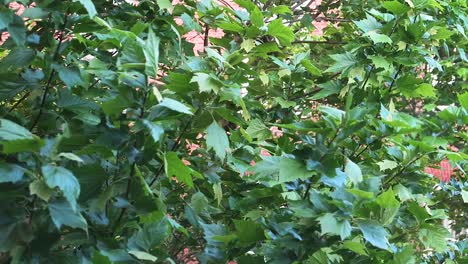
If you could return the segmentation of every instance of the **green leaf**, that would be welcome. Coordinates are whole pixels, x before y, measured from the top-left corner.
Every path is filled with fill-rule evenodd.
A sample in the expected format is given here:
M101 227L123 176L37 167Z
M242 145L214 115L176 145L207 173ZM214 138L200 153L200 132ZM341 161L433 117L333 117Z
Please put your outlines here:
M318 77L322 76L321 70L314 65L310 60L305 59L301 61L301 65L305 67L308 72L314 76L318 76Z
M416 264L415 251L413 247L411 246L407 246L405 247L394 255L393 263L396 264Z
M53 189L49 188L45 182L41 180L34 180L29 186L31 196L32 195L36 195L43 200L47 202L54 193Z
M388 234L386 230L380 225L376 222L371 220L362 220L358 222L358 226L362 233L363 233L364 239L376 247L377 247L381 249L388 249L388 239L387 241Z
M65 201L56 201L48 203L49 212L53 222L58 229L60 229L62 225L68 226L74 228L78 228L82 229L86 231L88 226L86 221L82 215L71 207L69 203Z
M318 218L319 221L321 226L321 235L327 234L338 235L340 236L341 240L343 240L350 236L351 234L352 229L350 224L348 220L338 221L332 213L326 213L326 214Z
M4 71L7 72L10 70L14 70L22 67L29 66L34 59L35 58L35 54L34 50L27 48L21 47L17 47L9 52L7 56L3 58L0 62L0 71Z
M14 14L11 9L6 8L2 8L1 10L0 8L0 30L6 28L13 20L13 16Z
M417 87L412 94L414 96L420 96L424 98L429 97L436 97L435 90L433 86L429 84L425 83L418 85Z
M158 258L146 252L137 250L131 250L127 252L132 255L138 259L141 260L146 261L155 262L159 259Z
M461 193L462 199L464 203L468 203L468 191L464 190L462 190Z
M245 50L246 52L250 52L256 45L256 44L255 40L251 39L246 39L242 42L241 47L241 48Z
M323 250L319 250L315 252L305 261L305 264L321 264L330 263L329 260L328 255Z
M377 162L377 166L378 164L380 168L380 171L391 170L397 167L398 167L398 163L394 161L388 160L384 160L380 162Z
M168 221L164 218L159 220L149 223L145 223L142 228L129 239L128 243L128 247L132 250L138 250L148 252L156 246L160 244L168 237L169 233L169 228Z
M177 180L183 183L187 184L188 187L193 187L193 183L192 176L194 176L194 172L188 167L180 160L175 152L168 152L165 156L165 171L167 176L170 177L176 176Z
M187 13L183 13L180 17L182 20L184 24L184 27L186 27L191 30L194 30L198 32L201 32L202 30L201 26L194 20L192 16L188 15ZM242 27L241 28L242 30Z
M221 22L217 24L218 27L226 31L239 33L245 30L244 29L241 25L240 25L236 23L230 22Z
M92 264L112 264L112 262L110 261L109 257L103 255L98 251L96 249L93 253L92 260Z
M44 142L34 135L25 128L20 126L15 123L5 119L0 119L0 143L3 147L1 152L9 154L12 153L16 153L26 151L38 151Z
M376 70L377 68L381 68L385 70L390 70L392 65L391 61L388 60L379 56L369 56L369 57L372 61L372 62L375 66Z
M411 190L400 184L399 183L396 187L395 185L395 190L399 198L402 202L414 199L413 194L412 196Z
M374 194L371 192L364 191L359 189L351 189L347 188L346 191L360 198L361 198L365 199L370 200L374 198Z
M26 8L24 11L21 15L21 17L25 18L34 19L41 19L47 17L47 16L50 12L47 11L41 8L33 7L31 8Z
M444 252L447 248L447 240L451 235L449 231L444 227L440 225L432 224L423 224L419 230L418 237L425 247L431 248L435 250L436 252L440 253Z
M358 165L351 161L352 160L347 159L346 162L345 168L345 172L347 176L351 181L354 185L356 185L361 182L362 182L363 178L361 170Z
M380 195L376 198L376 202L381 208L382 209L381 214L381 222L386 225L391 223L395 217L398 212L400 205L399 201L395 198L395 195L392 189L392 187L385 192Z
M349 70L349 69L357 64L357 60L354 55L348 52L347 53L330 55L330 56L335 62L332 66L325 70L325 72L333 72L331 73L337 72Z
M216 121L212 121L214 122L206 129L206 140L208 148L208 150L213 149L218 157L219 157L223 162L226 156L226 153L229 149L229 140L227 136L226 131L221 127L220 127Z
M278 39L279 43L284 46L290 46L292 41L294 40L295 36L291 28L285 26L283 23L282 19L276 19L269 23L268 28L268 33L274 37Z
M268 139L272 137L272 134L270 130L263 123L260 119L255 119L250 121L249 125L246 130L247 134L252 138L256 138L260 141L262 141Z
M269 11L275 14L290 14L292 15L293 13L290 8L284 5L279 5L277 6L273 6L269 8Z
M310 177L312 174L311 172L307 170L305 164L297 160L289 158L282 158L279 165L279 177L278 182L281 183L287 182L294 181L298 179L302 179L304 180Z
M59 65L54 65L53 67L58 73L60 78L69 88L73 88L74 86L81 85L83 84L83 80L81 78L79 70L75 68L71 67L66 67Z
M0 140L11 141L25 139L34 139L34 136L30 131L23 127L18 125L15 123L5 119L0 119Z
M92 18L97 14L97 12L95 8L94 4L92 0L72 0L75 2L79 1L85 8L88 13L91 19Z
M365 255L365 256L369 255L367 254L365 245L362 243L362 239L361 239L358 237L356 237L356 238L352 240L348 240L343 242L343 246L347 249L348 249L360 255Z
M199 86L200 92L209 92L213 91L214 93L218 93L219 91L223 86L222 82L220 82L217 78L205 73L196 73L192 78L190 82L197 82Z
M458 94L458 99L460 103L460 105L464 108L468 110L468 92L466 92L462 94Z
M254 8L250 14L250 18L252 25L259 28L263 26L264 24L264 18L262 13L259 8Z
M222 186L220 182L213 184L213 190L215 199L217 200L218 206L221 204L221 199L222 201L223 195Z
M23 180L24 173L24 169L22 167L12 164L5 163L0 161L0 183L10 182L12 183L16 183Z
M375 31L370 31L365 34L365 35L369 37L374 43L374 44L383 43L392 44L393 42L391 38L386 35L378 33Z
M365 33L367 33L371 31L375 31L380 29L381 27L382 29L382 24L377 21L374 17L368 14L365 16L368 18L358 21L354 21L354 24Z
M146 182L139 168L135 165L132 169L134 170L131 188L130 189L130 199L134 201L134 205L136 209L145 212L150 212L158 210L158 203L157 199L153 193L149 186Z
M41 170L44 177L47 185L51 188L58 187L63 193L65 197L70 204L73 211L77 211L77 200L80 194L80 185L78 181L72 172L62 167L55 166L51 165L42 166Z
M101 122L101 121L100 117L90 113L81 113L79 114L72 119L76 119L82 121L82 122L91 126L96 126L100 124Z
M24 46L27 36L26 31L27 33L27 29L26 29L24 20L20 17L16 15L13 15L12 21L8 24L7 28L8 32L14 41L16 45L20 46Z
M162 127L161 126L150 121L145 119L144 121L143 119L143 124L148 128L152 137L154 141L154 142L158 142L161 138L164 133L164 131Z
M334 81L330 81L322 84L317 85L321 88L322 88L320 91L310 98L310 99L315 100L321 99L329 96L335 94L339 93L341 89L341 86L339 82Z
M244 244L248 244L263 240L265 237L263 230L260 225L259 225L251 220L233 220L235 225L236 233L240 243Z
M146 60L145 65L145 72L148 76L152 76L153 78L157 78L158 74L159 64L159 52L160 38L156 36L151 27L151 25L148 33L148 37L143 48L144 55Z
M158 6L162 9L166 9L167 11L172 12L174 8L172 5L172 3L168 0L157 0L157 2Z
M193 115L193 113L190 108L176 100L169 98L164 98L159 104L159 105L170 109L177 112L186 114L191 115Z
M387 10L391 12L396 15L401 15L409 11L410 9L410 7L400 2L395 0L396 1L387 1L383 3L383 7Z

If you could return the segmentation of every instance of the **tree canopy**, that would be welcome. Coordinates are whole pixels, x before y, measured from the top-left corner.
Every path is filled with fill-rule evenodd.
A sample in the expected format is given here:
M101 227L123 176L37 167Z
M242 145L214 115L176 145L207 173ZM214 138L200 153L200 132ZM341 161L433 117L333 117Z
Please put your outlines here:
M23 10L15 10L10 0L0 0L0 12L0 246L0 263L229 263L387 263L467 263L467 234L466 233L468 192L466 143L468 136L468 60L466 55L468 23L466 0L317 1L287 0L184 1L154 0L129 1L117 0L17 0ZM202 42L196 50L190 36L198 37ZM324 28L316 29L319 21Z

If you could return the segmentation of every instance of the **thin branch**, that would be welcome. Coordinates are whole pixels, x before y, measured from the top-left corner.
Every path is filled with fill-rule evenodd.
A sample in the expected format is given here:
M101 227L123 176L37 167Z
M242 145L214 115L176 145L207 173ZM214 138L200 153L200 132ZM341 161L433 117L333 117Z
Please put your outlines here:
M420 155L412 160L413 161L408 162L405 166L396 173L386 180L383 185L385 186L391 182L397 176L404 172L407 168L420 159L426 155L424 154L422 154Z
M128 199L131 189L131 185L133 177L135 173L135 170L136 162L132 163L130 173L129 178L127 182L127 185L125 194L125 198ZM114 225L114 234L120 222L127 209L127 207L124 208L123 207Z
M209 27L208 23L205 23L205 27L204 42L204 47L207 47L209 44Z
M31 92L29 91L23 95L8 111L8 113L10 113L20 104L29 96Z
M400 64L398 69L388 89L389 89L389 91L390 93L398 77L402 70L403 66L404 65Z
M33 129L37 124L42 114L45 103L51 83L55 74L55 70L53 68L50 74L46 85L44 91L39 108L39 112L36 117L34 121L31 125L29 130L33 130Z
M180 145L181 140L182 142L182 137L184 136L191 124L193 120L193 118L188 122L186 123L178 137L175 139L175 143L174 144L171 148L170 151L176 151ZM151 181L149 185L151 187L160 176L162 174L164 167L164 166L162 163L158 170L155 174L155 176ZM195 112L194 116L196 114Z
M373 66L372 64L371 68L368 73L366 79L365 79L361 88L361 90L363 90L367 84L369 79L370 79L370 77L375 68L374 64Z
M347 44L347 42L335 41L322 41L304 40L297 40L290 43L295 44L319 44L336 45L343 45Z
M52 69L49 76L48 80L44 89L44 91L39 108L39 112L30 127L30 130L34 130L33 129L37 124L43 112L43 110L52 81L54 76L56 72L54 69ZM58 57L60 50L62 44L64 39L66 26L67 25L68 17L68 10L65 14L65 16L61 32L58 43L53 56L52 61L56 61Z
M318 22L322 21L337 22L352 22L352 20L350 19L341 18L329 17L319 17L315 18L316 19L314 20Z

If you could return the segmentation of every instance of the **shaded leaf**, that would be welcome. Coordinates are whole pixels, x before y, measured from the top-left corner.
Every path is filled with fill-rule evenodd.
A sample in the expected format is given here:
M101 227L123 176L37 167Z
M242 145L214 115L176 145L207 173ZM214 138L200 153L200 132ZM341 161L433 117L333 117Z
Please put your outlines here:
M65 197L70 204L73 211L77 211L77 200L80 194L80 185L78 181L71 171L64 168L50 165L42 166L41 170L44 177L47 185L51 188L58 187L63 193Z
M87 231L88 226L86 221L81 214L72 208L68 202L64 201L55 201L48 204L50 214L53 222L59 230L63 225L68 226L74 228L79 228Z

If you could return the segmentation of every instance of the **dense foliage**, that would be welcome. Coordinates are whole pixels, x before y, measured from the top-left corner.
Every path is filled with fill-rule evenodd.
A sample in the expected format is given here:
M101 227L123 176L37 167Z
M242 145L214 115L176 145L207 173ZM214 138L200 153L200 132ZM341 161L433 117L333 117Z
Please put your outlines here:
M205 0L172 4L167 0L143 0L135 4L120 0L20 0L26 9L20 13L9 7L10 0L2 0L0 6L0 29L4 43L0 45L0 160L0 263L183 263L193 259L202 263L384 263L467 263L466 235L468 188L467 180L468 60L466 55L468 27L467 4L465 0L322 1L318 6L309 6L312 1L235 0L235 4ZM193 45L183 36L193 30L203 37L205 49L194 56ZM314 33L313 21L330 21L322 35ZM207 33L216 30L225 32L216 38L209 38Z

